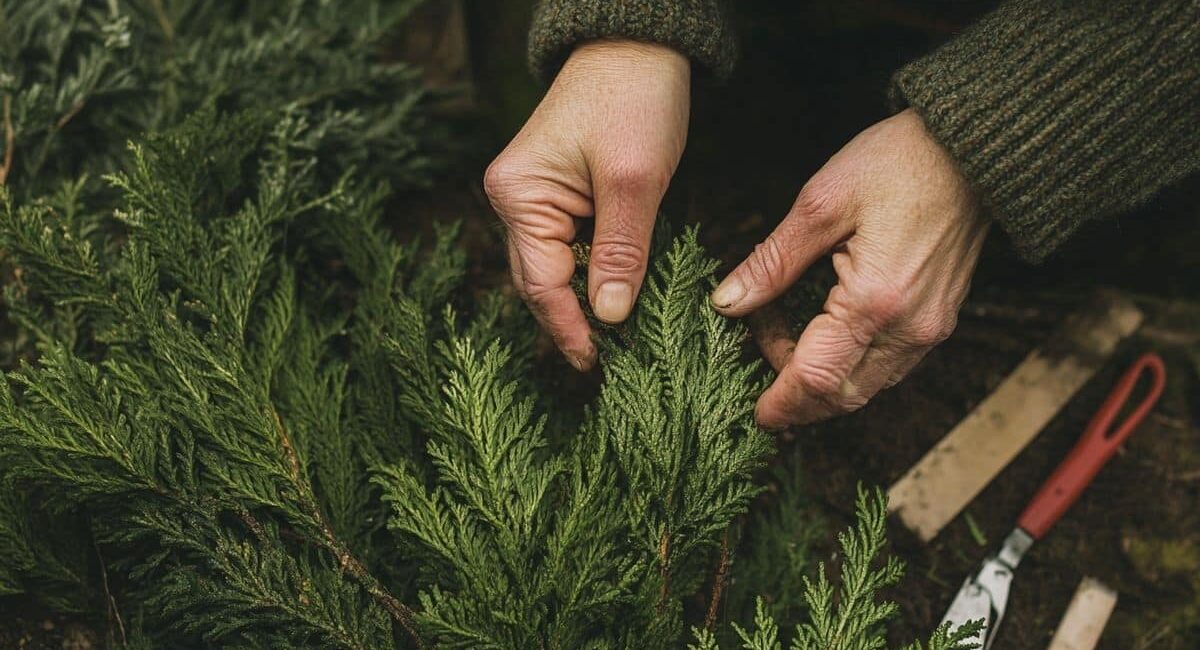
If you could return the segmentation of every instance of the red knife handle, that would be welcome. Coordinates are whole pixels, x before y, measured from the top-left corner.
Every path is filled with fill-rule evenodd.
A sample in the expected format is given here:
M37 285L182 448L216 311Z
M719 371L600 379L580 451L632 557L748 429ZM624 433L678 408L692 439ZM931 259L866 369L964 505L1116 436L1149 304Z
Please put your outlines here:
M1038 491L1019 518L1018 526L1036 540L1041 538L1075 502L1100 470L1147 415L1162 394L1165 383L1165 369L1163 361L1157 354L1147 353L1142 356L1125 372L1094 416L1076 444ZM1114 420L1128 400L1140 378L1145 373L1149 374L1151 384L1147 394L1124 421L1114 427Z

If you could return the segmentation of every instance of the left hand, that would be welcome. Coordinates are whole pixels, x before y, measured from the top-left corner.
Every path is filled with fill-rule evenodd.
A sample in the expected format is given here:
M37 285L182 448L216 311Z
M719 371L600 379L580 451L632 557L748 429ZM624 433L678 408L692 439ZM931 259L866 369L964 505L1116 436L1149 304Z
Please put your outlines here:
M780 374L757 403L756 420L767 429L804 424L859 409L881 390L896 384L935 346L953 332L988 228L975 195L950 155L929 135L920 118L910 109L867 128L832 157L805 185L788 215L762 244L720 284L711 299L718 311L730 317L746 316L779 296L818 258L830 251L839 283L831 290L822 313L811 321L794 345L781 330L759 336L759 345Z

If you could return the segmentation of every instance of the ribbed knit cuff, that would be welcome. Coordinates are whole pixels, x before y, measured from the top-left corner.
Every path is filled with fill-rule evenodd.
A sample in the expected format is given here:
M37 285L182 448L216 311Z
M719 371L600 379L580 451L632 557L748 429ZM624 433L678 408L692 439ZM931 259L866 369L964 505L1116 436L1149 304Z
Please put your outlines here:
M1038 262L1067 239L1082 222L1127 211L1170 183L1200 168L1200 0L1018 0L1009 2L944 47L898 71L892 82L892 100L897 109L912 105L937 140L949 150L983 198L984 203L1026 259Z
M720 79L726 78L733 68L736 57L736 42L726 17L720 0L542 0L537 6L529 36L529 57L531 68L544 80L550 80L561 66L573 47L581 41L598 38L622 38L665 45L676 49Z

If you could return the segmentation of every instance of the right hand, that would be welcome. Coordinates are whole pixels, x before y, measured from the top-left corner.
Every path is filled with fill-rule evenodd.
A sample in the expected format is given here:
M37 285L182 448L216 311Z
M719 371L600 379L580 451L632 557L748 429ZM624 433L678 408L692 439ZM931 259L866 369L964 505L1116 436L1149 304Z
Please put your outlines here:
M689 113L690 63L682 54L663 46L627 41L592 41L576 48L523 128L487 170L484 183L489 200L505 226L508 255L515 288L571 364L581 371L593 367L597 357L587 320L569 284L576 265L570 245L576 236L575 218L596 218L588 271L587 296L597 318L608 323L621 323L629 314L645 276L650 242L659 205L680 159L686 140Z

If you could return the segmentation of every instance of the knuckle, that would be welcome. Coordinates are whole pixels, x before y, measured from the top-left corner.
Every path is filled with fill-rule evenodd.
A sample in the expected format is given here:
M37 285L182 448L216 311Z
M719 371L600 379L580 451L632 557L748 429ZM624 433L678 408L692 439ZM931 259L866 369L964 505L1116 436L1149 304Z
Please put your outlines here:
M876 324L877 328L881 329L895 322L905 313L908 301L908 292L893 284L883 284L871 290L867 295L865 310Z
M591 253L591 263L594 267L608 272L620 274L628 274L638 272L643 268L647 255L646 247L632 237L618 233L611 233L593 242Z
M752 282L772 286L785 282L786 254L777 236L772 235L756 246L748 259L746 270Z
M495 201L502 199L511 189L520 182L520 173L517 166L503 154L491 163L485 171L483 179L484 190L490 200Z
M802 363L797 369L795 375L796 382L800 389L815 399L827 405L836 404L839 398L844 378L841 373L831 366L809 360Z
M791 216L804 222L821 224L832 221L836 214L837 193L836 186L824 181L814 180L804 186L798 194L791 211Z
M922 347L940 344L949 338L957 327L957 315L951 314L922 320L914 324L910 335L913 342Z
M548 300L552 293L557 287L549 283L539 280L526 278L523 283L523 294L526 301L533 305L544 305Z
M604 174L607 184L617 191L636 194L651 193L664 193L670 181L670 173L655 162L641 158L631 158L612 165Z

